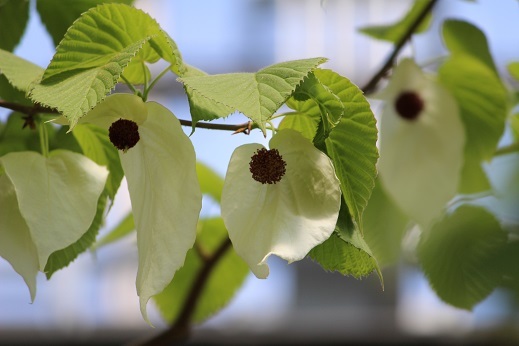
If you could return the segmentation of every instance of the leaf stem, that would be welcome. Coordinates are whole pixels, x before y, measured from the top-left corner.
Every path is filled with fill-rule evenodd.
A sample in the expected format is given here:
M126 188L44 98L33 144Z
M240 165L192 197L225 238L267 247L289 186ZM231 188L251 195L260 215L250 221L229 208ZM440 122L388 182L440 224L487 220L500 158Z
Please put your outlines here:
M173 65L171 64L169 65L155 77L151 83L145 88L144 95L143 94L144 101L146 101L149 93L153 88L158 81L168 72L169 72L171 68Z
M392 67L398 55L407 42L420 25L425 19L430 12L437 3L437 0L431 0L428 5L424 7L422 11L411 24L407 29L400 39L396 43L392 52L386 60L382 67L379 70L368 82L362 89L365 94L369 94L373 92L381 79L383 78Z
M511 144L510 145L499 148L495 151L494 156L499 156L512 153L516 153L519 152L519 142L515 142Z
M142 92L135 88L135 87L122 73L120 76L120 77L134 94L142 98L143 98Z
M49 155L49 141L47 128L45 122L39 120L38 123L39 138L40 144L41 152L44 157L48 157Z
M162 346L171 345L177 342L185 342L189 336L192 317L194 313L199 299L214 267L225 254L231 246L231 241L227 237L212 255L204 260L203 266L196 277L188 296L174 324L168 329L161 334L145 342L142 346Z

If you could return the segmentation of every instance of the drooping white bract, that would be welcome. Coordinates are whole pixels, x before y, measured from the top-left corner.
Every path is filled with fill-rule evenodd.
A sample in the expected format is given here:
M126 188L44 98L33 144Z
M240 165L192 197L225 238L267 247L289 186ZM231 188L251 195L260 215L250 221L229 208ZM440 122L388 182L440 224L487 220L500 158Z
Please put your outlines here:
M176 271L183 265L187 251L193 246L196 235L197 224L202 202L202 197L196 173L196 159L193 145L181 128L179 121L169 110L155 102L143 102L138 96L127 94L113 94L86 115L82 120L107 128L119 119L126 119L137 123L140 139L135 146L125 152L119 151L122 166L127 180L137 232L139 263L136 283L143 317L149 323L146 310L146 306L149 299L163 290L171 281Z
M248 264L254 274L259 278L266 278L269 273L267 259L272 253L290 262L301 260L314 247L329 238L336 226L341 200L340 184L331 161L326 155L314 147L310 141L294 130L286 129L278 132L270 141L270 149L277 149L286 164L286 170L280 181L274 184L263 184L253 178L249 166L252 156L264 146L257 144L246 144L235 149L229 164L222 193L221 212L235 250Z
M4 172L0 177L0 255L9 261L13 267L25 280L34 299L36 288L35 276L38 270L43 271L51 254L76 242L89 229L97 210L97 202L104 188L108 173L105 167L99 166L85 156L65 150L55 150L47 157L33 151L8 153L0 158L0 164Z
M405 59L396 68L388 86L379 96L386 101L380 120L380 157L378 165L380 177L386 190L402 210L421 225L426 225L439 215L447 202L455 196L458 186L462 166L465 135L457 104L453 96L439 84L424 74L413 60Z

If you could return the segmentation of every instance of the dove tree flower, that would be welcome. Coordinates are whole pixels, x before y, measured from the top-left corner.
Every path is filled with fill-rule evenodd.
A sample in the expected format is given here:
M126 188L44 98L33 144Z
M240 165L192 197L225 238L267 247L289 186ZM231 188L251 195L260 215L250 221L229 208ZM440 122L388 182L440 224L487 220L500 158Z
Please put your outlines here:
M381 179L386 190L401 209L419 224L426 225L439 215L448 201L454 197L457 191L463 160L463 153L465 141L465 132L454 97L438 83L424 74L413 60L405 59L397 66L387 88L378 95L385 103L380 119L380 157L378 166Z
M334 230L337 221L341 199L340 184L330 159L297 131L286 129L278 132L270 141L268 150L259 144L246 144L236 148L229 163L222 194L221 213L235 250L248 264L254 274L259 278L266 278L270 272L266 261L272 253L290 262L301 260L312 248L328 239Z
M143 102L140 97L129 94L115 94L108 97L79 121L91 123L109 130L109 139L119 150L122 165L127 181L137 233L139 263L136 284L143 316L148 322L146 306L149 299L160 292L169 284L177 270L183 265L187 251L194 245L198 219L202 201L202 197L196 173L196 158L192 143L183 131L177 118L166 108L156 102Z

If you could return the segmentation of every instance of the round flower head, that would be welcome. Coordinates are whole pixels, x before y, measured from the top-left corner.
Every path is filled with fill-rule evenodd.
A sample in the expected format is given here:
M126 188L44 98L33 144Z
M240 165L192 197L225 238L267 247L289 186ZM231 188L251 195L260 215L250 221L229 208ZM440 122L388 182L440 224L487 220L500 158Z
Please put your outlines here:
M439 214L449 200L456 194L462 165L465 133L456 102L452 95L433 80L429 79L412 60L408 59L402 61L395 70L388 86L379 96L386 101L380 120L380 146L379 173L385 188L402 210L420 224L426 225Z
M341 194L339 181L335 174L332 162L325 154L316 149L310 141L294 130L285 129L279 132L270 140L270 151L259 144L248 144L238 147L232 155L227 172L222 194L221 212L235 250L246 261L253 272L259 278L266 278L270 272L266 260L272 253L291 262L303 259L311 249L329 238L335 227L339 211Z
M179 121L169 110L154 102L143 102L138 96L127 94L113 94L86 115L80 122L90 122L108 129L110 140L120 150L119 154L128 185L137 232L139 263L137 278L137 291L140 297L142 315L147 320L146 305L150 297L161 292L171 281L176 271L183 265L186 253L193 246L202 198L196 172L196 158L192 143L182 130Z

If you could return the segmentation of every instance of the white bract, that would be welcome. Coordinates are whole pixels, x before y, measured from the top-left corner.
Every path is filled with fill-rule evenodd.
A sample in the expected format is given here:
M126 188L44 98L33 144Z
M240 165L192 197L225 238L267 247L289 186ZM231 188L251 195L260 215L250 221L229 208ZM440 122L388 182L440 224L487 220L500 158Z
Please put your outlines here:
M0 158L0 164L5 172L0 177L0 255L9 261L13 267L24 279L29 287L32 299L34 299L36 287L35 277L38 270L43 271L51 254L76 242L89 229L97 210L97 202L104 188L108 173L106 169L82 155L64 150L58 150L50 153L48 158L36 152L15 152L7 154Z
M196 159L193 145L181 128L179 121L168 109L154 102L143 102L141 98L128 94L113 94L86 115L80 122L89 122L107 128L119 119L131 120L137 124L140 138L136 145L125 152L119 151L122 166L127 180L137 232L139 263L136 283L143 317L149 323L146 310L146 306L149 299L163 290L171 281L176 271L183 265L187 251L193 246L196 235L197 224L202 202L202 197L196 173Z
M465 140L465 133L456 102L452 95L436 82L424 74L420 68L411 59L405 59L396 68L387 88L378 96L386 101L380 120L380 146L379 173L385 189L402 210L421 225L427 225L440 214L448 201L454 197L457 191L463 160L463 152Z
M289 262L298 261L305 257L310 250L330 237L336 225L341 201L340 184L331 161L326 155L314 147L312 143L298 132L287 129L278 132L270 141L270 149L277 149L286 164L286 171L279 182L272 184L263 184L253 178L249 166L253 155L264 146L257 144L247 144L236 148L229 163L222 194L221 213L235 250L248 264L254 274L259 278L266 278L269 273L267 258L273 253Z

